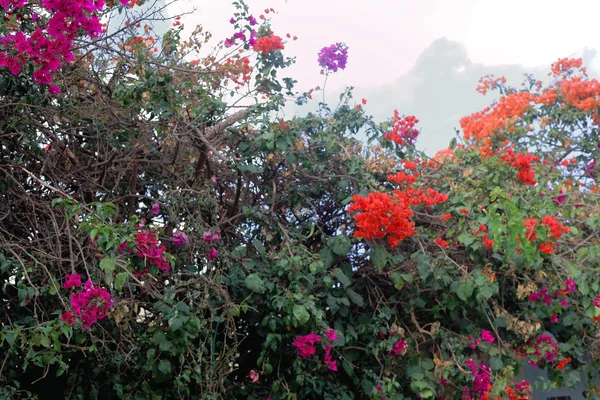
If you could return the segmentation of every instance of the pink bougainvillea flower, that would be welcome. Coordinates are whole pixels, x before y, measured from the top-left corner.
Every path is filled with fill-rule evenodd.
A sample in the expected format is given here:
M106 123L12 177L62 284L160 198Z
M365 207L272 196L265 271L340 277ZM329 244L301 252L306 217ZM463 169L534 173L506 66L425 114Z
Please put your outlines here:
M392 355L396 356L401 355L405 352L407 348L407 344L405 340L399 339L393 346L391 352Z
M555 314L551 316L550 321L552 323L557 323L559 322L559 318L558 314Z
M337 371L337 361L332 359L331 354L333 347L327 344L324 348L325 353L324 360L325 365L327 366L329 370L333 371Z
M325 333L327 337L327 339L331 342L337 340L338 340L338 336L336 334L334 329L330 329Z
M79 292L71 294L70 302L73 313L69 311L61 315L61 319L67 323L72 324L77 316L81 320L83 328L88 329L98 320L105 318L108 311L114 304L111 299L110 293L105 289L96 287L89 278L84 285L83 290Z
M72 274L67 276L63 285L63 288L68 290L73 288L76 287L80 287L81 285L81 275L77 274Z
M160 204L156 203L151 205L151 213L154 215L158 215L160 212Z
M576 290L576 283L574 280L568 279L565 282L565 289L567 292L571 292Z
M66 312L60 315L60 318L68 325L74 325L77 319L75 315L74 315L69 311Z
M187 236L184 232L180 231L178 231L173 234L173 245L180 247L188 244L189 240Z
M48 89L49 93L55 95L56 95L61 93L61 89L59 87L55 85L51 85Z
M495 340L495 338L490 331L482 329L481 334L481 339L484 341L488 343L493 343Z
M213 260L218 258L219 254L218 250L214 247L210 249L207 254L207 259L209 260Z
M257 371L253 370L251 370L248 375L248 376L251 380L251 383L258 383L259 381L259 374Z
M310 334L296 337L296 338L292 344L297 350L299 356L305 359L315 354L316 350L314 344L321 341L322 339L320 336L313 333Z

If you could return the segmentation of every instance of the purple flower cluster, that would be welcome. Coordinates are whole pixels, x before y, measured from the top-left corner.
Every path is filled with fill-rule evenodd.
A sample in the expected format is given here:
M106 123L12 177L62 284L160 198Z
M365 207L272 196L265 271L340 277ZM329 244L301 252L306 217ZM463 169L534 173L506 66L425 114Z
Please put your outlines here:
M348 53L348 47L343 43L337 43L329 46L324 47L319 51L318 58L318 62L321 67L321 74L323 74L327 71L328 72L336 72L340 69L345 69L347 63Z
M249 37L247 40L246 34L242 31L237 32L231 37L226 39L224 43L226 48L235 45L237 39L247 43L249 46L253 46L256 42L256 37L257 33L255 29L249 27ZM248 23L251 27L254 26L258 23L256 19L251 15L246 18ZM237 22L235 18L231 17L230 22L231 24L235 24Z

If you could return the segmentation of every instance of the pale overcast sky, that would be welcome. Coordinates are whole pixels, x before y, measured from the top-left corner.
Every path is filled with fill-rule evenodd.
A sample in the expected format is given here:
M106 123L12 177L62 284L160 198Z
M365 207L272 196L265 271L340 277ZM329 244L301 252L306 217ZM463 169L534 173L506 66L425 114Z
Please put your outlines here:
M414 114L420 119L423 134L419 144L430 152L443 148L454 134L459 118L481 108L492 100L475 93L478 78L489 73L506 76L515 85L519 85L523 73L532 72L542 78L546 75L545 67L561 57L585 55L589 69L600 70L600 62L593 49L600 49L600 37L596 32L596 20L600 12L600 0L505 0L501 2L483 0L246 0L255 17L272 7L278 12L272 18L272 30L283 38L287 32L300 38L286 45L286 55L298 57L289 74L299 81L298 88L302 90L324 84L316 59L319 48L337 42L345 42L349 47L348 68L329 77L327 84L327 98L332 99L346 86L355 86L355 97L368 99L367 111L379 119L390 118L394 109L406 114ZM188 31L199 23L214 35L215 40L222 40L234 33L228 21L235 10L229 0L181 0L170 9L171 14L196 8L196 12L182 20Z

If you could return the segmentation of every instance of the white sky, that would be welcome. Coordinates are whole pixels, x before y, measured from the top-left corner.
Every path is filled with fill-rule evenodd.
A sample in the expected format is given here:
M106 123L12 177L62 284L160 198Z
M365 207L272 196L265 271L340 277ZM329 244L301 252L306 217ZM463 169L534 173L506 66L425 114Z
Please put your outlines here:
M266 8L274 7L277 12L272 18L273 32L282 37L287 33L298 36L299 40L286 44L285 55L297 56L297 64L289 70L289 75L300 81L296 89L303 90L324 84L316 59L319 49L336 42L345 42L349 47L348 68L329 77L327 84L327 93L339 91L347 86L355 86L362 95L383 91L396 84L413 69L418 58L435 40L443 37L461 44L466 48L468 59L484 68L510 64L520 64L523 72L536 66L546 66L560 58L574 55L585 48L600 49L600 37L597 33L597 17L600 13L600 0L507 0L499 1L482 0L246 0L256 18ZM196 8L196 12L182 20L189 32L196 24L202 24L218 40L223 40L234 32L228 21L235 11L229 0L181 0L170 9L171 14ZM449 121L420 121L432 131ZM387 100L381 99L380 110L386 105L405 93L390 93ZM400 92L414 85L404 82ZM468 96L476 96L474 83ZM593 60L599 65L587 65L600 69L598 57ZM421 95L417 86L412 96ZM454 133L440 133L445 138ZM439 109L442 115L449 110Z

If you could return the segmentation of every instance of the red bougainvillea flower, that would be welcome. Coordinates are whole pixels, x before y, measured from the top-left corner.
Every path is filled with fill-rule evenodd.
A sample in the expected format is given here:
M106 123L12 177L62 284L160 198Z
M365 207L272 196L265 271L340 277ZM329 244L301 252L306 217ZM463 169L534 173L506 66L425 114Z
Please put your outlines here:
M572 360L570 357L559 361L556 366L555 368L558 370L563 370L566 366L566 365L572 361Z
M404 239L415 234L414 222L410 220L413 216L413 213L409 206L408 199L391 194L378 192L373 192L364 197L357 195L353 196L353 202L348 209L349 212L360 211L354 218L358 228L355 233L356 237L370 240L375 239L380 240L387 236L387 241L391 247L395 247Z
M401 117L398 111L394 109L394 115L392 121L392 131L385 134L384 139L390 140L399 145L400 146L409 145L413 145L420 132L415 127L419 120L414 116L405 116Z
M449 242L439 237L437 239L436 237L435 243L441 247L446 248L449 246Z
M256 51L266 55L273 51L278 50L283 50L285 47L281 37L273 35L274 36L264 36L257 39L255 44L253 45L253 49Z
M76 323L78 318L69 311L66 312L60 315L60 318L68 325L72 325Z
M542 243L539 247L539 250L544 253L547 254L554 254L555 252L554 246L552 243L548 242L543 244Z

